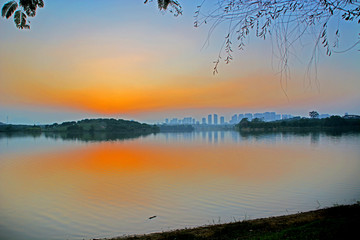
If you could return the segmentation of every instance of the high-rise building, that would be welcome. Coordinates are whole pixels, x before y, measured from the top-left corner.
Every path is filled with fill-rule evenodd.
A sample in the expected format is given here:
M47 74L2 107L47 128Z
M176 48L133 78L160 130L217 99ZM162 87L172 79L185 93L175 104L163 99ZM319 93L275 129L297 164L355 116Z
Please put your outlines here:
M236 114L232 116L230 122L230 124L237 124L238 122L238 118L237 114Z
M282 114L282 120L290 119L294 117L293 116L289 114Z
M170 120L170 124L175 125L179 124L179 122L177 118L174 118Z
M220 119L220 124L223 125L225 124L225 120L224 116L221 116Z
M206 123L206 118L204 116L202 119L202 124L205 125Z
M276 113L274 112L264 112L266 113L262 113L262 117L264 121L275 121L276 119Z
M263 113L256 113L253 115L254 119L256 118L260 120L264 120L264 118Z
M218 123L218 115L216 114L214 114L214 125L217 125Z
M245 117L246 119L247 117L250 122L253 118L253 114L251 113L245 113L244 117Z
M238 116L238 120L239 122L244 118L244 114L239 114Z
M211 125L212 123L212 115L210 115L212 114L208 115L208 124Z
M187 117L182 120L182 124L192 124L192 119L193 121L192 117Z

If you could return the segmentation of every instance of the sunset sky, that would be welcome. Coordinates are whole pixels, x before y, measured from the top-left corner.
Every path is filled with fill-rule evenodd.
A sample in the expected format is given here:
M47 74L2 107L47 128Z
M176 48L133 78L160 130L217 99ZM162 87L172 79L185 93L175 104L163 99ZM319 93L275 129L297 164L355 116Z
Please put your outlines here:
M0 19L0 122L21 123L48 123L96 117L111 117L137 120L151 123L161 121L166 117L183 117L192 116L198 119L211 113L224 115L227 121L233 113L273 111L306 116L309 111L314 110L325 113L342 115L346 112L360 115L360 45L344 53L335 53L330 56L320 55L317 67L317 80L308 81L305 76L313 42L310 36L292 50L293 54L290 64L291 78L281 84L277 66L278 61L273 52L271 39L260 40L250 35L244 51L237 51L235 46L234 59L229 65L222 63L219 67L219 73L214 76L212 70L225 36L224 31L225 25L220 25L208 39L209 26L193 28L194 12L200 1L180 1L183 7L183 16L175 17L170 13L163 13L158 10L155 3L144 4L144 0L90 0L84 1L62 0L45 1L45 8L38 10L36 17L31 19L31 30L17 30L12 19ZM342 28L339 50L347 49L359 39L359 24L344 24L339 22ZM6 1L0 0L1 7Z

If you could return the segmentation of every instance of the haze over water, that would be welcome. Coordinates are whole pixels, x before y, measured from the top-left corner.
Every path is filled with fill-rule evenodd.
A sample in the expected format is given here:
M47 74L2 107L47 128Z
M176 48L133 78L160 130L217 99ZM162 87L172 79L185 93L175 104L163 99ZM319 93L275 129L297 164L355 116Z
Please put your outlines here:
M288 214L341 204L349 204L360 200L360 134L329 135L324 133L288 134L278 133L254 135L243 135L234 131L215 131L217 132L163 133L133 139L113 141L96 141L66 140L59 138L22 136L14 137L0 136L0 239L84 239L121 236L127 234L138 234L224 222Z

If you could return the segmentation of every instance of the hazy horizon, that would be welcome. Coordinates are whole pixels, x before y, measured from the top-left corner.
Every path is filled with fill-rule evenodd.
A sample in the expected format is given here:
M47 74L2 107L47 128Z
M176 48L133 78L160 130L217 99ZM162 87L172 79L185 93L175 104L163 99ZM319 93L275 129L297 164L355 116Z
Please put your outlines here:
M308 113L302 114L283 112L278 112L270 110L263 111L233 111L235 112L223 111L222 113L218 113L222 111L215 111L206 113L202 115L191 110L192 114L184 112L172 113L170 115L162 114L163 118L159 117L159 114L136 118L136 116L134 117L125 115L121 116L113 115L96 115L76 113L69 114L59 113L55 114L55 113L50 114L44 113L45 114L37 117L38 118L30 119L15 116L14 120L11 115L7 115L0 116L0 123L17 124L46 124L59 123L69 121L77 121L85 119L110 118L129 120L133 120L136 121L150 124L163 123L167 117L169 121L173 118L178 118L179 120L188 117L192 117L201 122L202 118L207 118L209 114L217 114L218 118L225 117L225 122L229 122L229 121L234 114L242 114L249 113L256 114L254 113L274 112L281 115L285 114L289 114L295 116L305 117L309 117ZM321 114L325 114L343 116L347 113L348 114L359 114L351 112L337 113L332 113L317 111ZM29 111L32 113L34 111ZM33 120L38 119L37 121Z

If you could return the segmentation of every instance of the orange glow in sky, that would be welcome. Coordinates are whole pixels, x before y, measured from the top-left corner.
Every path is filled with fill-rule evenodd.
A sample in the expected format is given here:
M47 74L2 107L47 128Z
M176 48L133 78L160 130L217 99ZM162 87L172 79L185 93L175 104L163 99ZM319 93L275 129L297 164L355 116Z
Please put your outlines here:
M7 115L15 115L21 117L25 109L38 108L41 114L29 114L23 118L39 121L47 114L47 109L53 109L98 115L135 116L141 120L143 114L156 113L161 118L177 111L177 115L184 116L189 115L188 110L196 110L199 115L205 115L215 110L230 109L236 113L247 111L279 111L284 113L305 114L310 110L333 113L356 112L359 108L360 71L356 63L360 61L358 53L350 52L322 59L317 67L317 78L309 83L305 76L307 63L306 59L292 61L291 78L281 82L270 40L262 41L252 38L244 51L234 51L234 61L228 65L221 64L217 76L212 75L213 61L216 57L222 42L223 36L215 31L205 46L208 32L207 28L193 29L192 8L195 3L184 3L185 10L183 16L176 18L169 14L162 14L142 3L115 4L114 9L99 10L103 15L97 17L86 11L93 5L81 6L76 15L71 12L60 2L48 2L45 8L33 19L31 31L19 31L8 21L1 19L0 52L0 109L3 113L0 117L0 123ZM135 16L129 9L139 11ZM118 11L116 15L110 12Z

